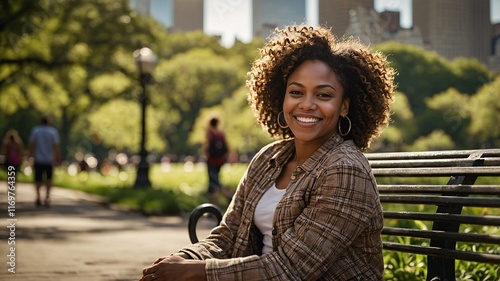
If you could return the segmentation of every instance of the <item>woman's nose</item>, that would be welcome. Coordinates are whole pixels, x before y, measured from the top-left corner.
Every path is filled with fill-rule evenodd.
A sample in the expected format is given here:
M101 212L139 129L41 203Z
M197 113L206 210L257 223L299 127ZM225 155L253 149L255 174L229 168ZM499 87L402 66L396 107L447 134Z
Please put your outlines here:
M300 102L299 107L300 108L304 110L315 110L317 107L314 98L310 96L304 96L303 100Z

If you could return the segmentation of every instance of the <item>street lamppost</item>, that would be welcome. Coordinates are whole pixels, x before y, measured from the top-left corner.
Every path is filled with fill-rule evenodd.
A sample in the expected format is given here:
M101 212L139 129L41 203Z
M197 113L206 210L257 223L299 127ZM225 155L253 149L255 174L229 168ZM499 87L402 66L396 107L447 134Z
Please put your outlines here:
M153 71L156 65L157 59L156 55L147 46L134 51L133 55L139 72L139 80L142 88L142 92L140 100L141 104L141 136L140 159L137 170L137 175L134 187L139 188L151 187L151 183L149 179L149 165L147 158L148 153L145 147L146 139L146 110L147 100L146 85L151 80Z

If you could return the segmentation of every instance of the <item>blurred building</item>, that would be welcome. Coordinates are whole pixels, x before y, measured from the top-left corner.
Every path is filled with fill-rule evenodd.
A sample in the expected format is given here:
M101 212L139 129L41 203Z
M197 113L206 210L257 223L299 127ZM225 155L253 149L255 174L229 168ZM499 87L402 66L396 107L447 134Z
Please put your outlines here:
M490 57L495 49L492 45L497 46L491 42L500 42L500 36L494 37L491 30L490 15L490 0L412 0L413 26L407 30L400 27L400 11L383 11L379 13L374 10L374 0L318 0L319 8L318 15L320 24L331 27L334 34L338 36L351 36L359 38L366 44L376 44L390 40L423 47L427 50L435 51L440 55L450 60L458 57L475 58L487 65L494 60Z
M267 38L272 30L273 30L277 27L282 28L287 25L294 23L302 23L306 21L306 5L305 0L252 0L252 30L254 37Z
M385 30L379 14L374 9L361 6L359 6L354 8L349 11L349 24L343 34L343 35L358 38L365 44L376 44L381 43L384 37Z
M400 25L400 11L387 11L377 12L371 7L360 5L349 10L349 24L344 33L340 34L340 36L344 36L358 38L365 44L378 44L387 41L394 41L405 44L410 44L423 47L423 42L422 37L418 28L403 29Z
M488 63L489 69L498 72L500 72L500 23L499 23L492 25L491 34L491 55Z
M369 44L375 44L390 40L423 47L427 50L431 50L448 59L453 59L458 57L475 58L487 65L493 70L500 70L500 26L494 27L490 22L490 0L412 0L413 27L409 28L402 28L400 24L400 11L383 11L379 13L374 10L374 0L318 0L318 24L329 27L336 36L354 36ZM130 0L131 6L143 15L152 16L172 31L183 31L204 30L204 0ZM306 0L251 0L251 21L252 33L254 37L267 38L272 30L277 27L281 28L288 24L306 22ZM233 0L218 0L220 10L231 4Z
M199 30L203 31L204 11L203 0L130 0L130 6L143 16L150 16L154 18L168 29L172 31L192 31Z
M448 59L453 59L459 57L476 58L483 63L487 65L491 46L490 0L420 0L416 1L414 0L412 4L413 18L413 26L419 28L423 39L424 47L428 50L434 50L440 55Z
M331 27L333 33L338 37L342 37L346 32L351 22L351 17L350 13L352 10L357 11L357 10L372 11L374 10L374 0L318 0L318 24L325 26Z
M194 31L196 30L203 31L204 15L204 7L203 0L173 0L173 24L171 28L174 31ZM166 1L164 0L149 0L152 1Z
M136 11L140 14L144 16L150 16L150 7L151 5L150 0L130 0L130 7Z

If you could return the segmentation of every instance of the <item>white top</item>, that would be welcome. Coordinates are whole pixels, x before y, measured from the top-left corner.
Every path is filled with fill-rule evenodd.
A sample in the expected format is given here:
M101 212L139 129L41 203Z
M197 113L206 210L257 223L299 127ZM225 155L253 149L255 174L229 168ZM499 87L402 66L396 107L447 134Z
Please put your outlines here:
M34 144L35 148L34 155L35 163L52 165L54 161L54 146L59 144L59 135L56 129L50 126L46 125L40 125L33 128L30 134L29 141Z
M273 251L272 238L272 233L274 216L276 208L279 202L282 198L286 191L286 189L278 189L274 183L271 188L263 195L256 207L256 210L254 216L254 222L255 224L263 235L263 245L262 253L268 253Z

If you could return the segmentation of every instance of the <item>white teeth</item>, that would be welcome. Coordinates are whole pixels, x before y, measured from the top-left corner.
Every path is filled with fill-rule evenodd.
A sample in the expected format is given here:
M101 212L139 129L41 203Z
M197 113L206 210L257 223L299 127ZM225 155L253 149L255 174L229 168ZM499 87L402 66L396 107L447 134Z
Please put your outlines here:
M314 123L319 121L321 119L309 117L297 117L296 119L301 122L308 123Z

